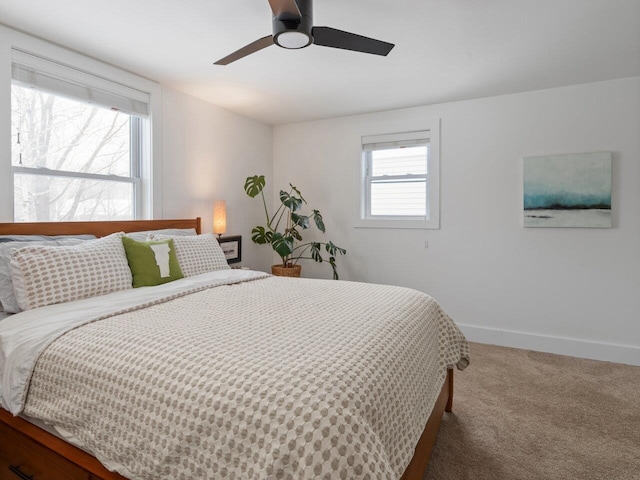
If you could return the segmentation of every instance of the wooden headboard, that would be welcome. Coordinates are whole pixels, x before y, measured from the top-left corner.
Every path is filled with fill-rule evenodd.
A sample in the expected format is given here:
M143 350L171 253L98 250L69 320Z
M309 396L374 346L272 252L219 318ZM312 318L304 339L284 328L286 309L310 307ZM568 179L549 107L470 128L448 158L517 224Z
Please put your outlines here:
M68 235L91 234L101 237L116 232L130 232L174 228L194 228L199 235L201 232L201 217L193 219L153 220L113 221L81 222L49 222L27 223L0 223L0 235Z

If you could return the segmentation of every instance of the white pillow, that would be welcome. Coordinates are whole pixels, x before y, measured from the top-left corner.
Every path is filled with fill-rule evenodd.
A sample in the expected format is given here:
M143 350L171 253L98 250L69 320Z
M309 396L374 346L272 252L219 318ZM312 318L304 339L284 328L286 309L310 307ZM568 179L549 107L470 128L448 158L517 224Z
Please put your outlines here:
M155 240L173 239L175 249L179 264L184 277L189 277L212 271L230 269L224 254L215 236L211 233L194 236L172 236L153 234L152 237Z
M132 277L122 240L122 232L98 239L87 241L75 246L27 246L12 252L11 265L15 296L19 306L24 310L107 294L116 291L132 288Z
M61 240L76 239L85 240L96 239L97 237L91 234L81 234L77 235L57 235L53 236L41 235L0 235L0 243L11 242L29 242L40 241L38 242L47 241L56 242Z
M164 229L144 231L126 233L125 235L130 238L137 241L146 241L150 240L150 237L154 235L165 235L170 237L183 236L193 236L197 235L195 228L183 229L179 229L173 228L171 229Z
M26 246L44 245L53 246L77 245L87 240L67 238L65 239L46 239L22 241L13 241L4 243L0 243L0 304L5 311L11 313L17 313L21 311L14 294L11 267L11 252ZM24 236L25 240L28 237Z

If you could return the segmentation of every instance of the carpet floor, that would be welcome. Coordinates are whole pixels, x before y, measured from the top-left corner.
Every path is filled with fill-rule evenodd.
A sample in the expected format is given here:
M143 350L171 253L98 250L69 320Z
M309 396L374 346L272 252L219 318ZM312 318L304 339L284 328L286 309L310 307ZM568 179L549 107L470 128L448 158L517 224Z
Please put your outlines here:
M471 344L471 364L467 370L455 373L453 413L445 414L425 480L518 480L522 479L579 480L640 480L640 367L636 367L516 349L477 344Z

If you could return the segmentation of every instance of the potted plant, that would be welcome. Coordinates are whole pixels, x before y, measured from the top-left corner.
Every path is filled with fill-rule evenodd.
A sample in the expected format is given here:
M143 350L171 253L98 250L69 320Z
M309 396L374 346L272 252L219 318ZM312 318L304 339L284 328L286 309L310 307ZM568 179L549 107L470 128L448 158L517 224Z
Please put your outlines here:
M269 244L282 260L281 264L272 266L272 271L274 275L299 277L301 270L300 260L309 259L321 263L325 260L322 255L324 250L329 256L328 261L333 270L333 279L339 279L336 264L336 256L346 254L346 250L337 246L330 241L326 242L317 242L313 241L304 243L300 231L311 228L311 220L320 232L325 233L325 227L321 213L317 210L312 210L312 215L303 215L300 211L303 205L307 203L299 190L291 184L289 192L281 190L279 195L280 205L271 217L263 191L266 184L265 177L256 175L247 177L244 188L247 195L253 198L261 194L266 218L266 226L256 226L252 231L252 241L257 244Z

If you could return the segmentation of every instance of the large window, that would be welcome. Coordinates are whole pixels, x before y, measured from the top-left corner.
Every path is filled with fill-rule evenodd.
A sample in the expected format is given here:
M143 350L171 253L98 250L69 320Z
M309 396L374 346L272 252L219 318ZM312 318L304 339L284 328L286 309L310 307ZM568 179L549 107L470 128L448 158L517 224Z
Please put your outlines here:
M141 163L148 160L148 95L68 67L21 52L14 51L12 94L12 162L14 193L14 220L18 222L120 220L135 219L141 217Z
M399 228L439 228L438 204L438 175L437 162L433 159L432 142L433 131L420 131L362 137L363 177L361 215L359 226Z

